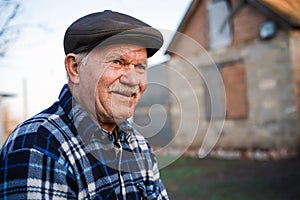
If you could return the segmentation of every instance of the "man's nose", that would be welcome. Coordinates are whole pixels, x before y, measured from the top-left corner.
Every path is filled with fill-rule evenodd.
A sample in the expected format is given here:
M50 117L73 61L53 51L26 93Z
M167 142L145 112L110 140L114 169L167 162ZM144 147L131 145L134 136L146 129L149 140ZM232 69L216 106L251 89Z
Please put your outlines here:
M139 84L141 80L141 75L138 74L135 68L136 67L131 67L121 76L120 81L120 82L127 85L134 86Z

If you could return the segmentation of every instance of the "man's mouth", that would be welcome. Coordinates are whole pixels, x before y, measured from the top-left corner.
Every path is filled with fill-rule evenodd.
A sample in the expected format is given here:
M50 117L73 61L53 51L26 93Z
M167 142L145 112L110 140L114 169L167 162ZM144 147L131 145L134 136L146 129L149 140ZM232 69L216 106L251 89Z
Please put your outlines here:
M137 93L126 92L112 91L113 93L121 95L127 97L136 97L137 95Z

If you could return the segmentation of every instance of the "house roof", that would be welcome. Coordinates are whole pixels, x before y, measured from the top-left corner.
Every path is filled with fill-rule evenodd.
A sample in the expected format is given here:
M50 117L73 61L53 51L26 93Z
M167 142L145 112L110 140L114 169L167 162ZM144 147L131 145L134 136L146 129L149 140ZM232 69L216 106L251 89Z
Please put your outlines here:
M241 0L232 8L232 12L229 17L229 18L233 17L238 10L242 9L246 2L255 7L266 16L271 19L272 19L276 22L281 26L288 29L292 29L295 28L300 29L300 0ZM186 28L197 9L203 2L203 0L192 0L191 3L177 29L178 32L184 33ZM167 49L169 49L174 45L174 41L177 39L175 35L171 41ZM165 54L171 54L170 52L166 51Z
M274 11L276 13L287 20L288 22L294 26L300 27L300 0L260 0L258 1Z
M242 9L244 4L245 3L249 3L255 7L267 16L280 24L284 27L289 28L300 28L300 0L240 0L240 2L233 8L231 16L237 12L237 9ZM180 24L177 31L184 32L187 24L189 23L190 19L196 11L198 6L202 3L203 0L193 0L190 5L190 6Z

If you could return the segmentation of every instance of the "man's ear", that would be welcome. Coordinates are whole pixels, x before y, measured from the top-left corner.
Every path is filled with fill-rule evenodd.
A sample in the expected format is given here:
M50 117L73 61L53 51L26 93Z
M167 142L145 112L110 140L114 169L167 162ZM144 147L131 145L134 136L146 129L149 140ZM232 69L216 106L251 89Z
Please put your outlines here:
M70 53L66 55L65 60L65 68L69 78L69 81L73 83L74 84L78 84L79 82L79 67L75 60L76 56L76 54L72 53Z

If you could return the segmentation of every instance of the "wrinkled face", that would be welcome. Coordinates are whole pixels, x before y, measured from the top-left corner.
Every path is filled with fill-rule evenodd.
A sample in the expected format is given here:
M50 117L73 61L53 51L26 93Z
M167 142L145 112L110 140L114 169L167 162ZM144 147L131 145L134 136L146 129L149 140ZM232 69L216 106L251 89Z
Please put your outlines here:
M120 123L132 116L134 109L146 88L146 80L147 54L146 49L139 46L128 44L117 44L103 47L98 47L92 50L87 57L86 64L79 67L79 83L76 91L78 100L88 113L102 125L112 123Z

